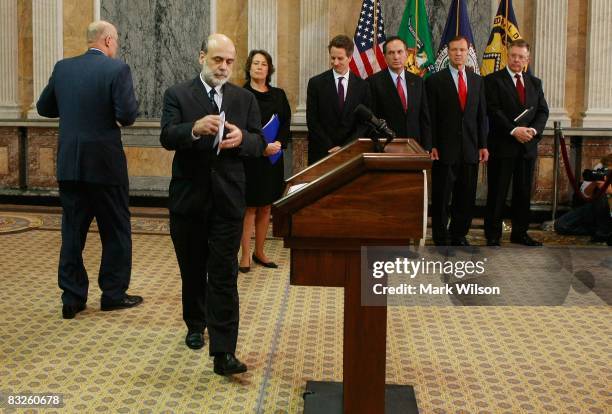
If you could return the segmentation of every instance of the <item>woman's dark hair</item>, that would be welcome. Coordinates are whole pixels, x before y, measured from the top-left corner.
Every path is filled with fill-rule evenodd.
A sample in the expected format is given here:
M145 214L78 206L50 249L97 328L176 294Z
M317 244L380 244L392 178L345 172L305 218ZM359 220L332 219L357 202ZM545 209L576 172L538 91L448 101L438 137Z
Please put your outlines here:
M246 82L248 83L251 81L250 70L254 56L258 54L262 55L266 59L268 66L268 72L266 78L266 85L269 85L271 81L271 75L275 72L275 68L273 64L271 55L267 51L263 50L259 50L255 49L256 50L251 50L247 58L244 69L245 71Z

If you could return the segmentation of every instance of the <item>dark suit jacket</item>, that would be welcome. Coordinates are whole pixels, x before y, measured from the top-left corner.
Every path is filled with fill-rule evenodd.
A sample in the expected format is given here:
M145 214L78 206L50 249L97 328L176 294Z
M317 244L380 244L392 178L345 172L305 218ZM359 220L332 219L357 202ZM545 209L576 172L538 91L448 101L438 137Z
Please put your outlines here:
M56 63L48 84L43 91L37 103L38 114L47 117L59 117L59 139L57 159L57 181L80 181L113 185L128 185L127 163L121 140L121 133L117 122L124 126L133 124L136 118L138 105L134 93L130 67L121 61L107 57L101 51L90 49L84 54L76 57L64 59Z
M164 148L176 151L172 167L172 177L169 190L169 208L171 212L181 214L202 214L214 207L220 215L232 219L242 219L245 208L245 177L242 157L261 156L266 146L261 130L260 112L255 97L248 91L229 83L224 84L221 112L225 112L226 120L242 129L243 141L237 149L223 149L218 156L213 148L214 136L204 136L194 142L191 133L195 121L214 112L199 76L192 80L177 84L167 89L164 95L160 142Z
M427 150L431 150L431 133L426 91L423 79L411 73L404 71L407 89L407 112L404 113L399 95L390 73L386 68L368 78L372 94L372 110L377 117L386 120L389 127L400 137L414 138L420 142L421 146Z
M513 80L505 67L485 77L486 96L491 128L488 143L490 153L493 158L505 158L514 157L521 154L528 159L534 159L537 155L537 144L541 139L549 114L548 106L543 93L541 80L527 73L523 74L526 96L526 105L521 105ZM525 126L534 128L538 133L532 140L525 144L519 142L509 133L517 126ZM524 110L532 106L535 110L519 124L514 123L514 119Z
M471 71L466 71L467 89L467 97L465 111L461 110L457 90L449 68L443 70L433 74L426 80L426 87L431 121L432 139L432 148L437 148L441 163L451 164L458 162L475 163L479 161L478 150L487 147L487 126L484 81L480 76Z
M360 103L369 107L371 103L370 92L366 82L349 71L349 78L345 101L342 113L340 113L337 90L332 70L331 69L309 79L307 93L307 117L309 164L329 155L328 150L336 146L342 146L360 137L366 136L368 127L357 120L354 114L354 110Z

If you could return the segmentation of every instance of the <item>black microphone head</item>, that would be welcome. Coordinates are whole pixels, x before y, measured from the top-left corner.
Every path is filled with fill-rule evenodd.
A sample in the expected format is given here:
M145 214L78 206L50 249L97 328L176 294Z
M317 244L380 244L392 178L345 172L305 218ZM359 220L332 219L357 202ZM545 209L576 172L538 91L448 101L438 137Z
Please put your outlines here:
M368 121L372 118L373 114L371 110L363 104L359 104L355 109L354 111L354 115L359 119L363 121Z

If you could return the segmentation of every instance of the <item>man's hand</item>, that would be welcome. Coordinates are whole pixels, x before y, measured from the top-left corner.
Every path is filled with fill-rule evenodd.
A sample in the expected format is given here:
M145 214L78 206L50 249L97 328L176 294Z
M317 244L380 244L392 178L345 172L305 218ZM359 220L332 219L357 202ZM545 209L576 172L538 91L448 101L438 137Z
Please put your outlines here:
M437 148L432 148L430 155L430 159L433 160L439 160L439 154Z
M489 155L488 149L484 148L480 148L482 149L479 149L479 161L480 163L484 163L488 161Z
M335 146L328 150L329 155L330 154L338 151L342 148L339 146Z
M218 132L220 125L220 115L208 115L204 117L197 120L194 125L192 129L192 133L196 136L209 135L214 135Z
M226 136L223 139L220 145L220 149L229 149L238 147L241 143L243 138L242 130L235 125L225 121L225 127L228 132Z
M533 128L523 127L516 127L513 132L513 135L519 142L524 143L529 142L535 135L534 130Z
M281 150L281 143L278 141L274 141L273 143L269 143L264 151L263 155L265 156L269 156L273 155L277 153Z

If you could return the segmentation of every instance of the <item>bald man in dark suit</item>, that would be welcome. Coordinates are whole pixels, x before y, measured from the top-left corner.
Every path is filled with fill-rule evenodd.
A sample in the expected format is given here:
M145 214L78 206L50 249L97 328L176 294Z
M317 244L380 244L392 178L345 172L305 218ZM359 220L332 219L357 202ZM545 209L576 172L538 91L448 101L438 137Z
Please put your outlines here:
M127 163L121 140L121 127L133 124L136 118L138 105L136 100L129 66L116 58L118 47L118 36L116 28L108 22L98 21L90 24L87 31L88 51L82 55L61 60L55 66L48 84L43 91L37 103L38 114L47 117L59 117L59 139L57 159L57 177L62 208L62 242L58 271L59 285L62 290L62 317L70 320L86 307L89 282L82 255L91 221L96 218L102 244L102 255L99 276L99 285L102 291L101 310L108 311L136 306L143 302L143 297L126 294L131 276L132 254Z

